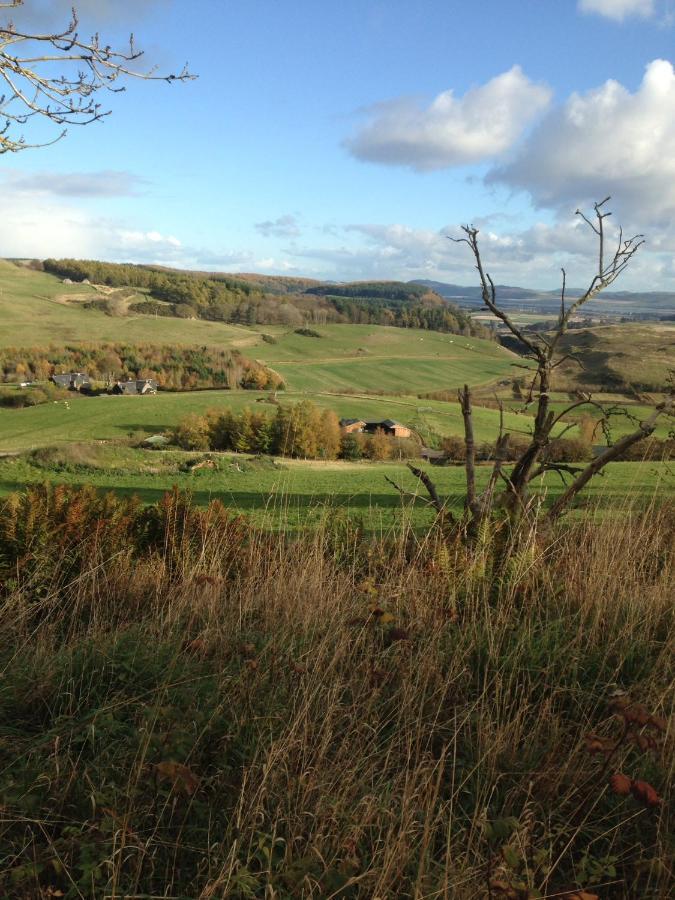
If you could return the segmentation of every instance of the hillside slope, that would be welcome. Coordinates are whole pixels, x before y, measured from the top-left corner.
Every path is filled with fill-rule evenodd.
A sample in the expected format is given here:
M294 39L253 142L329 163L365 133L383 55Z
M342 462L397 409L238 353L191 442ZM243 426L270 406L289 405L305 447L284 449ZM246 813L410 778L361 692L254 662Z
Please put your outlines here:
M344 390L415 393L443 389L451 390L464 383L481 384L510 377L515 356L492 341L433 332L374 325L329 325L316 327L317 337L298 334L294 326L244 326L194 319L181 319L149 315L111 316L98 309L86 309L83 302L97 295L94 286L63 284L57 277L0 261L0 317L5 326L0 332L0 347L56 346L71 343L113 342L171 344L183 346L209 346L239 350L277 369L292 390Z

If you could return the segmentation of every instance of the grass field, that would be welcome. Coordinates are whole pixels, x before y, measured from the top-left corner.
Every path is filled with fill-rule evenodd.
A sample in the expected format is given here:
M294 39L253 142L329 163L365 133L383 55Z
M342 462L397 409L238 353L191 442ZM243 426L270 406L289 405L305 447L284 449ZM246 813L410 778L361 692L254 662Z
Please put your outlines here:
M134 397L104 396L89 398L76 395L66 402L56 402L18 410L0 407L0 451L11 451L71 441L127 438L131 435L149 435L169 429L188 413L203 413L208 410L228 407L239 410L247 405L274 415L276 406L256 401L268 399L266 394L249 391L201 391L203 392L161 393L154 396ZM278 395L281 402L290 403L308 399L320 406L332 409L341 417L394 418L418 430L424 440L432 439L434 435L462 434L462 419L458 404L409 398L377 397L286 392ZM474 423L477 441L493 440L498 432L499 413L491 409L475 408ZM529 416L508 412L505 416L506 427L514 432L526 432L532 422Z
M664 390L669 376L675 368L675 324L666 323L651 325L636 323L593 327L595 328L568 332L561 342L562 353L572 353L583 362L583 368L572 362L566 363L562 366L556 379L557 383L578 387L588 384L595 386L612 386L616 389L624 389L632 385L649 390Z
M4 326L0 335L0 346L43 346L73 342L148 342L160 344L195 345L236 348L278 370L291 390L353 389L389 393L412 393L458 387L465 383L483 384L512 375L515 356L493 342L431 332L366 325L331 325L318 327L321 339L297 335L293 327L271 326L246 327L212 322L149 316L111 317L98 310L84 309L78 300L95 292L93 288L82 285L63 285L59 279L0 260L0 314ZM263 341L263 333L273 337L276 343Z
M200 506L215 498L238 512L250 514L257 523L274 528L294 528L316 525L330 508L340 508L362 518L368 530L389 529L409 519L417 527L430 523L434 516L424 503L403 502L387 477L424 497L424 491L403 463L339 462L258 459L236 454L213 454L219 464L218 470L201 469L192 473L181 470L181 464L200 455L173 451L159 452L127 448L76 445L72 460L65 451L38 464L29 457L0 459L0 494L6 494L30 484L45 481L74 485L88 484L126 496L136 495L146 503L154 503L175 486L190 492ZM583 504L618 511L625 505L643 505L658 495L659 499L675 494L675 483L668 465L655 463L616 463L609 466L604 477L595 479L584 496ZM448 496L458 511L463 501L464 468L455 466L427 468L443 496ZM547 501L555 498L563 487L558 477L549 477L539 485ZM478 484L485 484L491 468L478 467Z

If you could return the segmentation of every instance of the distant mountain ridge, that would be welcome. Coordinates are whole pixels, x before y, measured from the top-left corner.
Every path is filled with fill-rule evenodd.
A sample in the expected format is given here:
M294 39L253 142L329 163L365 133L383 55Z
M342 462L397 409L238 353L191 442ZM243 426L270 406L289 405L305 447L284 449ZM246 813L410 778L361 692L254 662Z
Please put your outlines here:
M586 308L588 312L597 313L601 312L619 315L627 315L639 313L648 314L675 314L675 292L653 291L605 291L595 300L590 302ZM508 285L495 285L498 298L507 306L530 306L537 312L544 311L544 303L549 312L553 302L559 302L560 296L559 290L543 291ZM416 279L409 283L423 286L456 303L479 307L483 306L481 290L478 286L466 286L425 279ZM582 289L568 288L566 294L571 299L581 295Z

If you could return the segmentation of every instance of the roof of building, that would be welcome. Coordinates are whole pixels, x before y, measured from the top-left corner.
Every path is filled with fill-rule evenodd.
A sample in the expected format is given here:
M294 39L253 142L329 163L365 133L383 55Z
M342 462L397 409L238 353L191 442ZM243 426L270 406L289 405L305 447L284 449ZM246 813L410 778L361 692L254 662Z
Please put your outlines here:
M375 426L381 426L389 428L400 427L408 427L397 421L390 419L385 419L383 420L366 420L365 423L366 425Z
M155 391L158 385L154 379L134 379L136 380L118 381L115 386L117 388L124 393L130 394L141 393L144 387L149 386Z

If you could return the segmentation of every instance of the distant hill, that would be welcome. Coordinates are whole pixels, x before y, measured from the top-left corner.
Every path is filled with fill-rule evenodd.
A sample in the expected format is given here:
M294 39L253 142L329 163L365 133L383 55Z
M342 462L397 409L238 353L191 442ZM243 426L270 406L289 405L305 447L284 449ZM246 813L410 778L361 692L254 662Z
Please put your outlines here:
M670 315L675 316L675 292L657 292L605 291L598 299L591 301L583 308L590 314L634 317L649 316L657 317ZM507 285L496 285L497 295L505 309L513 308L540 313L551 312L553 305L559 303L560 295L559 291L542 291ZM476 286L466 286L430 280L415 280L408 283L422 286L457 304L468 307L484 308L480 288ZM574 298L580 296L582 289L567 288L567 297Z

